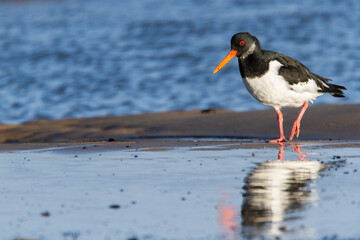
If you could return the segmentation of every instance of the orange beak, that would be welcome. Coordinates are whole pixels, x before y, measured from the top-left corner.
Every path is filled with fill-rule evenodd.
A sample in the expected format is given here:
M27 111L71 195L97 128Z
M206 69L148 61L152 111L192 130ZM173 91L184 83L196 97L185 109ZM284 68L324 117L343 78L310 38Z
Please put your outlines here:
M236 56L237 52L236 50L231 50L229 53L221 62L216 68L213 72L214 73L218 72L221 68L227 64L230 60Z

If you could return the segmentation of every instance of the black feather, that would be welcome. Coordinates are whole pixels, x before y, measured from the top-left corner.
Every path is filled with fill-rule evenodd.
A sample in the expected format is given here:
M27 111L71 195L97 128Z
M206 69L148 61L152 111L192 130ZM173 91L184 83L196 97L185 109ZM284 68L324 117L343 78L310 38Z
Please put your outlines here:
M316 80L317 85L322 89L318 92L328 93L335 97L345 97L343 92L342 91L342 90L346 90L346 88L342 86L334 84L328 83L333 80L326 78L322 77L316 74L312 73L312 74L314 78L312 79Z

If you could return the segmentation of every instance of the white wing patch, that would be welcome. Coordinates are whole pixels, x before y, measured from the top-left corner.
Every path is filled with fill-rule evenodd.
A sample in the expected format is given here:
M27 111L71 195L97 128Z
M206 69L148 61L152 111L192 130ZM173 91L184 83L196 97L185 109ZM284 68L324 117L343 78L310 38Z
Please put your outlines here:
M310 79L306 82L301 82L297 84L290 85L290 88L294 91L299 93L310 92L318 92L319 89L322 89L318 87L316 83L313 79Z

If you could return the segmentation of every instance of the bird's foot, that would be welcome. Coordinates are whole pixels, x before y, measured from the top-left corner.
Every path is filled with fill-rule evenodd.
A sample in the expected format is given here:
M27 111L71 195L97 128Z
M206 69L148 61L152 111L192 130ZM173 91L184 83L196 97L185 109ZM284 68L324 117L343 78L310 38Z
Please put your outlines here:
M296 133L296 138L298 138L300 133L300 121L295 121L293 125L289 139L289 141L292 141L293 138Z
M283 136L282 136L279 138L274 140L270 140L269 143L280 143L287 142L286 138Z

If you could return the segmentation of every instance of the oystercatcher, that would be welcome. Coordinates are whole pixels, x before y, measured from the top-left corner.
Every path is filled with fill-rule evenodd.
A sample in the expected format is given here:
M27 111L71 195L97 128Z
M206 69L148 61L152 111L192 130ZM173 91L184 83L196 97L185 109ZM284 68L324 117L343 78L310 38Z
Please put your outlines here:
M289 139L290 142L296 133L297 138L300 132L300 121L306 110L310 101L311 102L324 93L328 93L335 97L345 97L342 91L347 89L342 86L328 83L332 80L325 78L311 72L302 64L298 61L285 55L272 51L262 50L258 39L248 33L244 32L235 34L231 40L231 51L214 70L214 74L218 71L234 57L238 58L239 65L241 76L246 87L250 94L263 104L274 107L277 115L279 125L280 135L278 139L269 141L273 143L287 142L283 132L283 117L281 111L281 107L285 106L294 107L298 107L302 106L301 110L293 125Z

